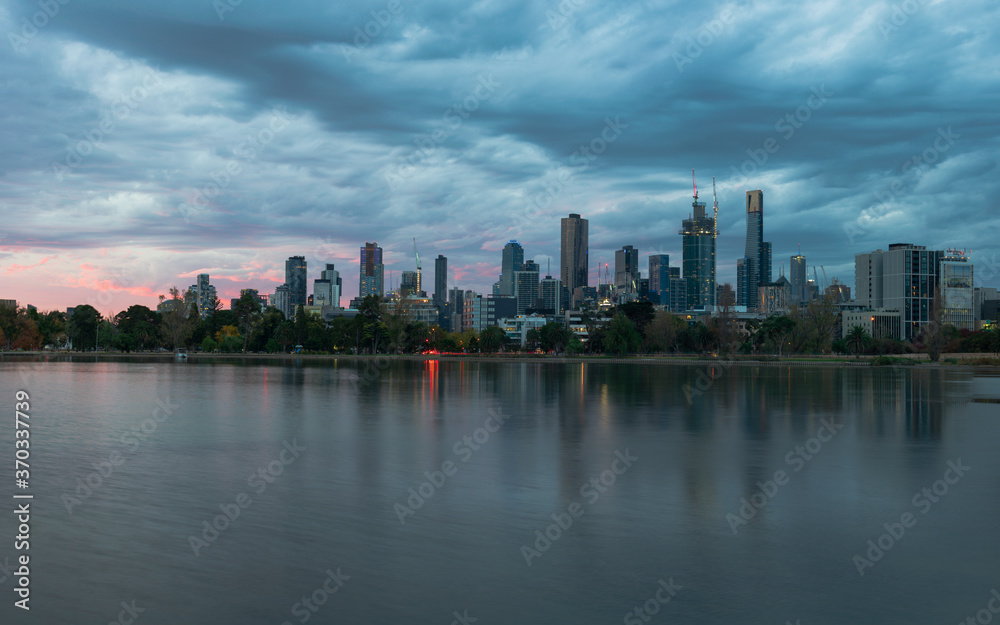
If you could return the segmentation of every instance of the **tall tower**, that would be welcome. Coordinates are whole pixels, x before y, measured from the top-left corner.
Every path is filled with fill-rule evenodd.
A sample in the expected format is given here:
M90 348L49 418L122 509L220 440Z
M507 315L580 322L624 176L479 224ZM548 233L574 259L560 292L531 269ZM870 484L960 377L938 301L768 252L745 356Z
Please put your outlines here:
M663 254L651 254L648 259L649 290L653 302L663 305L669 305L670 286L669 255Z
M381 297L384 293L384 277L383 250L376 242L370 243L366 242L365 246L360 249L360 271L359 294L360 299L370 295L376 295Z
M790 257L790 268L789 270L793 303L797 304L805 301L806 269L806 258L800 253Z
M692 217L683 221L679 233L682 237L683 245L683 276L686 287L686 308L691 309L700 306L714 306L716 294L716 218L706 216L706 204L698 201L697 191L695 187Z
M433 302L443 307L448 302L447 281L447 258L440 254L435 260L435 288L433 296Z
M286 259L285 270L285 282L288 286L288 305L291 316L296 313L298 306L307 304L307 264L304 256L293 256Z
M524 261L524 251L522 246L515 240L511 240L504 248L502 254L502 271L500 279L499 295L514 296L514 272L521 271Z
M759 287L769 284L772 276L771 243L763 241L764 204L762 190L757 189L746 192L747 228L744 257L737 262L737 304L748 306L748 310L757 310Z
M560 275L562 286L568 293L569 306L573 310L583 298L582 288L589 286L589 237L588 233L589 221L581 218L580 214L571 214L566 218L561 218L561 248Z
M615 257L615 284L616 290L619 295L628 295L636 292L639 289L637 283L640 277L638 265L638 250L631 245L626 245L620 250L616 250Z

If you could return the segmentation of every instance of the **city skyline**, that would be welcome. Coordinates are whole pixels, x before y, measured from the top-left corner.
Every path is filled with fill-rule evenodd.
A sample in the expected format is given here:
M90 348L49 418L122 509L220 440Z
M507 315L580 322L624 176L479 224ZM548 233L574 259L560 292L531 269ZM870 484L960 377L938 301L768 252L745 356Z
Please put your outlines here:
M65 5L36 32L21 32L39 6L28 3L0 9L0 28L12 35L0 52L9 105L2 123L8 149L0 158L0 201L8 218L0 229L2 296L56 310L110 293L114 310L136 302L152 307L171 285L182 289L207 273L225 302L249 287L270 294L284 280L282 260L301 254L309 265L308 284L328 262L341 269L345 302L357 295L358 245L376 239L384 249L386 271L412 270L412 238L430 258L443 253L449 260L449 283L487 293L500 271L499 250L514 238L538 264L559 266L560 218L575 212L589 219L589 285L597 285L600 268L625 244L639 249L641 268L652 253L683 257L677 227L690 211L690 169L718 180L717 281L736 284L735 260L745 253L745 190L765 189L774 272L800 248L810 263L853 285L853 255L900 242L971 250L973 263L998 265L996 159L996 96L985 67L996 66L997 51L981 28L1000 10L988 2L924 6L898 20L891 5L813 5L804 13L761 1L652 9L643 5L476 7L435 3L404 7L383 25L371 20L385 5L336 7L236 5L221 15L210 3L132 4L94 3ZM995 270L978 274L977 285L997 286ZM811 34L834 44L818 49ZM378 35L359 39L365 27Z

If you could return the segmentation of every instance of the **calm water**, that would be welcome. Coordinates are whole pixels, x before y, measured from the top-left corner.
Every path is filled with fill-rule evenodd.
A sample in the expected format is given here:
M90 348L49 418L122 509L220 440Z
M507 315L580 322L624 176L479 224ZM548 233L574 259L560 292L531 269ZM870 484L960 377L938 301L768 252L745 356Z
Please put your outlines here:
M988 606L991 588L1000 588L1000 453L1000 405L971 402L974 392L1000 393L1000 380L966 372L816 368L730 369L710 381L700 367L668 366L397 362L358 386L352 379L366 364L298 365L67 362L38 364L4 362L0 364L0 400L8 417L0 432L3 498L13 493L13 412L16 389L30 391L32 442L31 615L33 623L115 623L125 601L143 609L136 623L144 624L365 623L448 625L464 614L488 623L830 623L958 623ZM888 524L903 535L880 539L888 549L860 575L857 562ZM13 578L3 572L1 622L29 621L14 607ZM0 563L13 561L14 522L7 513L0 520ZM935 503L923 495L958 460L970 469L939 483ZM124 461L98 483L94 470L113 456ZM675 587L667 604L655 601L660 580ZM683 386L706 388L688 402ZM310 596L325 605L300 606ZM907 512L912 527L896 526ZM225 529L204 531L213 520Z

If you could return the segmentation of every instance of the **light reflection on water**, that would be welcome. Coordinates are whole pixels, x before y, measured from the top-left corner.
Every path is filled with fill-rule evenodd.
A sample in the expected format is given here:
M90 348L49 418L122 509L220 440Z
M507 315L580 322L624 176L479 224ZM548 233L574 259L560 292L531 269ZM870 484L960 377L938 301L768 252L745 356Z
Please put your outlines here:
M327 364L46 362L24 383L19 374L28 363L0 362L0 398L24 387L32 394L34 512L32 558L33 605L38 622L114 621L124 600L146 608L139 623L299 622L292 606L339 567L351 578L315 615L319 622L452 623L455 610L488 622L588 623L621 622L626 613L653 597L660 578L683 586L652 622L828 623L957 622L985 606L1000 577L996 529L1000 406L970 401L996 387L997 378L950 370L768 366L717 370L702 394L691 393L707 373L703 366L402 361L380 367L349 361ZM861 577L851 559L913 507L913 496L942 477L949 461L959 459L973 468ZM242 493L254 501L195 558L189 539ZM116 449L126 460L69 514L63 499ZM456 470L402 523L394 508L451 460ZM528 568L523 551L576 502L581 513ZM735 532L728 520L782 469L789 479ZM639 458L592 502L581 488L606 473L625 450ZM806 459L798 453L826 421L845 426ZM483 427L490 410L507 417L476 449L461 444ZM178 407L150 433L140 429L153 415L159 399ZM248 478L268 466L281 468L260 494ZM272 465L291 441L307 448L289 465ZM13 449L11 427L0 432L1 448ZM139 446L121 441L138 426ZM5 537L15 529L8 517L0 525ZM14 552L0 547L0 562Z

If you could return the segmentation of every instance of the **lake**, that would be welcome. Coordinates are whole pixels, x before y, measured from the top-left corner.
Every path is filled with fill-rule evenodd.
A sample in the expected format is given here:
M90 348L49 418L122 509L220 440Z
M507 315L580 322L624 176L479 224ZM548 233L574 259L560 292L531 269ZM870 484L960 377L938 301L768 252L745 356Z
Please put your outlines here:
M0 362L0 397L9 419L0 432L5 496L31 492L30 619L37 623L241 624L252 623L612 623L958 623L988 607L1000 585L1000 453L1000 404L973 401L978 395L1000 395L1000 377L954 369L782 366L714 368L693 364L525 363L342 360L327 362L10 361ZM13 485L15 391L30 394L31 486L22 492ZM3 623L29 620L15 607L14 573L0 569ZM17 523L8 512L0 521L0 564L14 565Z

